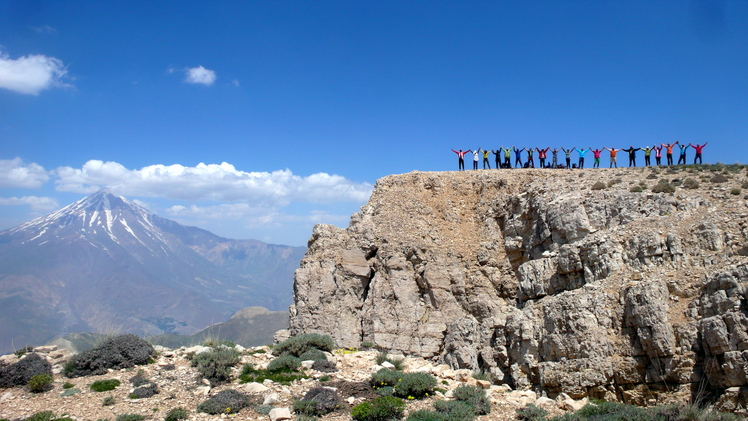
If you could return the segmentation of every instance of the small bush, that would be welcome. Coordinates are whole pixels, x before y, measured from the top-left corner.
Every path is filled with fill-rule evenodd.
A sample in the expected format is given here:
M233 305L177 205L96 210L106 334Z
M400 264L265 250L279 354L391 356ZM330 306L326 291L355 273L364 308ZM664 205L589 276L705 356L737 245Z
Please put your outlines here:
M448 415L440 413L435 411L429 410L417 410L409 413L406 421L451 421Z
M146 418L144 416L135 414L122 414L117 416L116 421L142 421Z
M607 186L604 182L598 181L591 186L591 190L602 190L606 188Z
M133 391L129 396L130 399L139 399L148 398L158 393L159 393L157 386L153 383L136 388Z
M103 399L102 406L111 406L115 404L115 398L112 396L108 396Z
M311 349L306 351L299 356L300 361L306 361L310 360L315 361L326 361L327 359L326 355L321 350L314 348L316 349Z
M614 180L610 180L607 185L608 187L612 187L613 185L621 183L623 181L620 179L612 179Z
M53 417L54 419L54 413L51 411L41 411L43 412L38 412L34 414L25 420L26 421L50 421Z
M26 386L33 377L42 374L52 376L52 372L50 363L36 353L32 353L12 365L0 367L0 388L8 388L16 386Z
M49 390L53 380L51 376L45 373L41 374L38 374L32 377L27 384L29 390L33 393L41 393L47 390Z
M671 193L675 192L676 188L666 180L665 179L661 179L653 188L652 186L652 192L655 193Z
M438 413L446 417L447 420L452 421L470 421L474 419L476 415L474 408L469 404L467 402L454 400L455 401L437 401L432 404Z
M740 188L733 188L730 190L730 194L735 195L739 195L743 192L742 191Z
M362 350L371 349L375 348L377 346L372 342L368 341L364 341L361 343L361 347L360 347Z
M395 392L395 391L394 387L390 386L385 386L376 389L376 393L380 396L393 396Z
M455 400L465 402L473 407L474 410L477 415L485 415L489 413L491 409L489 401L484 390L475 386L467 385L461 385L453 390L453 396Z
M699 188L699 184L695 179L691 178L686 178L683 182L682 186L685 188L690 189L697 189Z
M331 352L335 348L335 344L333 340L330 336L312 333L292 337L276 345L273 350L273 354L277 356L288 354L298 357L305 352L311 349L317 349L323 351Z
M716 174L709 180L713 183L724 183L730 180L724 175L722 174L717 173L719 174Z
M426 373L404 373L399 381L394 386L394 394L399 397L413 399L419 399L430 394L433 394L433 390L436 386L437 382L433 375Z
M100 345L90 350L73 355L64 368L65 375L69 377L76 377L106 374L109 369L117 369L128 368L149 363L156 352L149 343L135 335L129 334L107 339Z
M400 371L404 369L404 359L391 357L385 352L379 352L375 360L378 365L382 365L386 361L394 365L394 370Z
M106 380L98 380L91 384L90 389L96 392L101 392L113 390L121 384L119 380L115 379L110 379Z
M62 389L70 389L74 387L74 384L73 384L69 382L65 382L62 387L64 388Z
M249 406L249 398L245 395L233 389L228 389L218 393L214 396L198 405L198 411L207 413L212 415L237 413L242 409Z
M320 360L322 361L317 361L312 365L312 369L321 372L329 373L332 372L337 371L336 366L335 364L329 361L325 360Z
M30 346L26 346L28 347L25 347L15 351L14 354L15 356L19 358L27 354L28 353L32 353L34 350L34 348Z
M517 415L517 419L521 421L538 421L545 420L548 413L545 409L540 408L533 404L530 404L522 408L517 409L516 413Z
M319 387L309 390L301 400L295 402L293 407L295 412L301 414L311 416L321 416L334 411L339 405L339 400L336 391L332 389L323 387Z
M254 410L259 414L264 415L268 415L273 408L275 408L271 405L267 405L262 404L255 406Z
M394 387L401 378L403 373L398 371L394 371L386 368L382 368L372 375L370 381L370 385L375 388L388 387Z
M256 369L250 364L244 364L240 378L241 383L256 382L261 383L265 380L268 379L284 385L288 385L295 380L309 378L304 374L297 371L287 369L283 369L275 371L271 371L266 369Z
M130 383L135 387L137 387L141 386L150 382L148 378L145 376L145 372L142 370L138 370L137 374L129 379Z
M165 416L164 421L175 421L188 419L190 413L186 410L178 407L179 408L174 408L169 411Z
M229 381L232 367L241 361L239 352L232 348L219 347L208 352L204 352L194 356L192 360L192 366L197 368L201 375L215 385Z
M405 407L404 402L400 399L393 397L379 397L371 401L354 406L351 413L352 418L357 421L385 421L402 418Z
M291 371L295 370L301 366L301 360L297 357L290 355L284 355L271 360L267 367L268 371L291 370Z
M640 185L636 185L632 187L631 187L629 191L633 193L639 193L644 191L644 188Z

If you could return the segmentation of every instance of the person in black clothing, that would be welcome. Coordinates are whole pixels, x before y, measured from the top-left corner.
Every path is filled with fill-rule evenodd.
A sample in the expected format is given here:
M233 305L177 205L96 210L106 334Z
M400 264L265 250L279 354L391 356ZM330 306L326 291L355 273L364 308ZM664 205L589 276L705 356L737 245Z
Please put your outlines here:
M501 168L500 164L500 160L501 148L497 150L492 150L492 152L495 156L495 168L497 169Z
M629 146L631 147L627 149L622 149L623 151L628 152L629 156L629 167L633 166L636 167L636 151L640 150L642 148L634 148L633 146Z

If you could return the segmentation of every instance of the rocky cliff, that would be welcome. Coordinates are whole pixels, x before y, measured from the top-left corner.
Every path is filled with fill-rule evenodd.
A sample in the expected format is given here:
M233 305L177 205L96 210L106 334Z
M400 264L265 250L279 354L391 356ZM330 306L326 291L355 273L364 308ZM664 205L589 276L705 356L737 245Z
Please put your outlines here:
M385 349L448 363L453 368L480 370L515 388L544 391L552 397L562 392L577 398L586 396L641 404L725 394L746 394L748 371L748 204L742 190L748 187L745 167L737 166L578 170L505 170L402 174L379 179L369 203L353 216L347 230L327 225L315 226L306 255L295 275L294 303L290 308L292 333L317 332L332 335L340 346L355 347L366 341Z

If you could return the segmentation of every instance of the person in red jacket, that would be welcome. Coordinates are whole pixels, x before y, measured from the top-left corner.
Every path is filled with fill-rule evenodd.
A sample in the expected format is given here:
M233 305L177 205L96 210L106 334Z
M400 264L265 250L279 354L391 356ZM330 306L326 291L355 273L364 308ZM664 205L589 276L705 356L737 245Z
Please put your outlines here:
M544 149L536 148L538 152L540 167L540 168L544 168L545 166L545 161L547 156L547 152L551 149L548 147Z
M694 166L696 163L698 159L700 165L702 162L702 152L703 148L707 145L708 142L706 142L702 145L697 145L689 144L694 150L695 148L696 155L694 159Z
M458 155L458 169L460 170L464 170L464 156L468 153L472 151L470 150L463 151L461 148L459 151L455 151L453 148L452 151Z

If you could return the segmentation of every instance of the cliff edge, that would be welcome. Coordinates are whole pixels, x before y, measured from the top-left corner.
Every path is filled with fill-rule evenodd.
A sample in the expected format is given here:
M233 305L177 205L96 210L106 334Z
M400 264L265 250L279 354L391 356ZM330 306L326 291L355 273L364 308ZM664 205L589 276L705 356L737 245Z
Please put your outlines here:
M294 303L290 308L292 334L315 332L331 335L341 347L357 347L368 341L383 349L445 362L452 367L486 371L495 380L519 389L534 389L554 396L564 392L578 399L585 396L638 404L702 397L706 395L748 395L748 203L744 196L748 178L745 166L716 166L581 170L499 170L429 173L417 172L380 178L368 203L353 217L347 230L321 224L315 227L304 258L295 274Z

